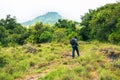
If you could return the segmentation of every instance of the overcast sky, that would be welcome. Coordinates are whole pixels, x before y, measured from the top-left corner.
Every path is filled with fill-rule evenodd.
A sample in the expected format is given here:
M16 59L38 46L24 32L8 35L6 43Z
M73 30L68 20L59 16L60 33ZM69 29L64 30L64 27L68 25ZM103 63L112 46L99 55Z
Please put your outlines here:
M38 16L52 11L57 12L62 16L68 19L70 19L80 21L80 16L83 15L84 15L84 13L88 12L88 9L95 9L108 3L113 3L117 1L115 0L0 0L0 19L3 18L5 18L7 14L9 14L13 16L16 16L18 22L24 22L28 20L30 20Z

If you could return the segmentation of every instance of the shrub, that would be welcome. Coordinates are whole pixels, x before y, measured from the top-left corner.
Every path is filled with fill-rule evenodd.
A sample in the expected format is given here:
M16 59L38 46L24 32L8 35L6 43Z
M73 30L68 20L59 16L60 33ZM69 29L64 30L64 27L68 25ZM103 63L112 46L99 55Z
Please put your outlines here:
M4 67L7 63L6 58L4 57L0 57L0 67Z
M120 39L120 37L119 33L111 33L113 34L109 35L109 41L112 43L116 43L114 44L119 43Z
M50 32L46 31L45 31L40 35L39 40L40 38L40 42L50 42L52 39L52 34Z

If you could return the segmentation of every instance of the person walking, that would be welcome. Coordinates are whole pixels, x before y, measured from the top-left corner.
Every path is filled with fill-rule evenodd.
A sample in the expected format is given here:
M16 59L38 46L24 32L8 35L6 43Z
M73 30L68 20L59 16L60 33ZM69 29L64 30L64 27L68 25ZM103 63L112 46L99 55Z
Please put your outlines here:
M76 51L78 56L80 56L80 54L78 48L78 43L76 35L75 37L70 39L70 43L72 47L72 58L76 57L75 56L75 51Z

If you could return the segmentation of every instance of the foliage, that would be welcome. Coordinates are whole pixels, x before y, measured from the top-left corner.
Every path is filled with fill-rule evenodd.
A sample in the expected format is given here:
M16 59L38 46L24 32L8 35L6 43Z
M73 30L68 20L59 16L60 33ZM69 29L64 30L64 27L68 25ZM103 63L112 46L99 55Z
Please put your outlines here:
M76 30L76 26L77 22L69 20L63 19L59 19L58 22L55 23L55 26L59 28L69 28L74 31Z
M22 36L25 35L23 34L27 31L26 28L22 27L22 25L16 22L16 18L14 16L12 19L11 15L7 15L6 19L1 19L0 22L0 34L1 38L0 36L0 41L3 46L8 46L9 43L12 43L23 44L25 39L27 38Z
M110 42L115 44L119 43L120 39L120 32L118 33L115 32L109 35L109 40Z
M65 35L65 29L63 28L59 28L61 29L56 29L55 32L54 37L57 41L58 42L63 41L61 40L65 37L66 33Z
M96 9L97 10L88 10L90 11L83 16L82 16L81 20L82 19L81 25L84 26L80 31L79 35L81 35L83 40L94 39L96 39L100 41L108 41L112 42L111 39L116 43L118 43L118 41L115 42L115 41L116 40L111 38L114 36L114 38L118 38L119 37L114 35L118 35L119 31L120 31L119 28L119 22L120 22L119 18L120 14L119 15L120 7L120 3L118 2L119 3L107 4L106 5Z
M40 37L40 42L50 42L52 39L52 34L50 32L46 31L45 31L40 35L39 39Z
M48 23L44 24L41 22L34 23L36 24L28 27L28 28L22 26L21 24L17 23L16 19L15 17L11 17L11 15L7 15L6 18L7 19L1 19L0 22L0 44L3 46L9 46L22 45L26 43L42 43L54 41L60 42L64 42L67 38L67 42L68 41L70 37L75 37L73 36L78 35L78 31L76 27L76 26L79 27L79 24L76 22L71 20L63 19L59 19L58 22L57 21L54 25L46 24Z

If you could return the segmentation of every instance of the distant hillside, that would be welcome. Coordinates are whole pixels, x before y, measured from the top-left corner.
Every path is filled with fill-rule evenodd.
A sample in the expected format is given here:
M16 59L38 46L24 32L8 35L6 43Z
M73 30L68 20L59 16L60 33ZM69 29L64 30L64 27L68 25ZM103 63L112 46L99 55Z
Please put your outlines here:
M27 21L21 24L25 26L26 26L34 24L37 22L40 22L53 24L58 21L58 19L62 18L63 17L56 12L49 12L45 14L37 17L32 20Z

